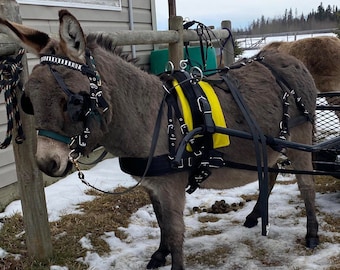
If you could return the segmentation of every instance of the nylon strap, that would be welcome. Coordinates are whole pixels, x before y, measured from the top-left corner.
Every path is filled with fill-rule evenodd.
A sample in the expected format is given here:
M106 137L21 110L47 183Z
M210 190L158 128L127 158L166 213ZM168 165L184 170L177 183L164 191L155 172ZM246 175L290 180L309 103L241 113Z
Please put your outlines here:
M266 139L262 131L258 125L256 121L252 116L248 107L240 92L238 90L229 74L225 74L222 78L223 78L229 89L235 101L239 107L250 129L253 139L255 149L257 168L260 192L259 197L261 208L262 235L267 235L268 233L267 227L268 227L268 168L268 162L266 144Z
M67 136L62 135L52 131L48 130L40 130L42 129L38 130L38 135L41 136L47 137L58 141L63 143L68 144L71 142L71 138Z

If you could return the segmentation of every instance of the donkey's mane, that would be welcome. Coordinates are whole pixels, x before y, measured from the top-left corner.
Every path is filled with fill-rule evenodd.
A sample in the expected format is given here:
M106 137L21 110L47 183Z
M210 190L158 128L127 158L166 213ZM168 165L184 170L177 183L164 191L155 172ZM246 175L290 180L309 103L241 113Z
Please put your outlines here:
M123 51L123 47L121 46L116 46L112 37L104 33L91 33L86 36L86 38L87 44L91 47L97 45L102 48L112 53L113 54L117 55L123 59L128 62L134 63L135 64L138 60L138 58L132 58L131 54Z

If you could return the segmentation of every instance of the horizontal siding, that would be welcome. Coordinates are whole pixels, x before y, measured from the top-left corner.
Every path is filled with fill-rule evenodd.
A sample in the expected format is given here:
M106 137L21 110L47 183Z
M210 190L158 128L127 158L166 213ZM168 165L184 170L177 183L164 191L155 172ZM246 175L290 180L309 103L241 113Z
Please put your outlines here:
M15 165L16 164L13 163L2 166L1 165L0 174L1 172L0 185L2 187L7 186L16 182L17 182L17 178Z
M128 9L128 0L122 0L122 11L88 9L71 7L64 7L69 10L80 22L85 33L95 32L99 31L106 32L111 32L130 29ZM58 12L63 7L57 7L36 5L20 4L20 12L24 25L53 35L57 35L59 27ZM133 8L134 30L149 30L156 29L155 20L151 15L155 16L154 3L155 0L132 0ZM0 191L4 191L7 188L16 189L15 183L17 180L14 157L12 146L7 147L9 148L0 151ZM138 64L145 70L148 70L149 64L149 57L150 51L154 49L153 45L136 45L136 55L139 60ZM0 100L0 143L4 140L6 135L7 125L6 107L4 102L3 93L1 93ZM29 72L34 66L39 63L38 59L32 54L28 54L28 62ZM8 203L8 197L4 203L3 196L0 196L0 206ZM123 51L132 52L131 46L125 46ZM17 195L17 192L12 193Z

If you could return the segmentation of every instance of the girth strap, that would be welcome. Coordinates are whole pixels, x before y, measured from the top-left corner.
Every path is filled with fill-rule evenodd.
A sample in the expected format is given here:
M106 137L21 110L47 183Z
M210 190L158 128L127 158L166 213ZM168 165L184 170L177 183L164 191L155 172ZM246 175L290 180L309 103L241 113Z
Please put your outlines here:
M119 160L121 170L126 173L136 176L160 176L165 174L176 173L181 171L185 171L192 170L194 164L193 162L194 158L192 153L186 152L181 158L179 166L174 166L167 154L156 156L152 158L148 166L148 158L128 157L120 157ZM220 168L227 165L226 164L223 159L223 153L215 150L209 150L209 168Z

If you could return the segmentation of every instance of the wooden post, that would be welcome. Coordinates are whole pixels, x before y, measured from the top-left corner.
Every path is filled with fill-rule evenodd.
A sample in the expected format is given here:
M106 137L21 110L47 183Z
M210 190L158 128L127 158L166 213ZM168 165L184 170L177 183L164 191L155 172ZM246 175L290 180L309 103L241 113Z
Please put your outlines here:
M43 260L47 259L52 256L52 245L47 213L45 196L42 175L36 164L34 155L36 147L36 133L34 125L33 117L26 114L20 111L20 114L26 138L26 140L20 145L13 142L13 147L15 159L19 190L21 200L26 239L26 244L29 256L34 259ZM21 24L21 18L19 12L19 6L15 0L0 0L0 16ZM21 84L24 84L28 76L27 59L23 56L23 65L24 69L21 74ZM21 98L21 91L17 89L18 98ZM15 138L17 134L15 132L13 137ZM12 44L13 48L18 45ZM4 55L2 50L0 54Z
M171 18L177 15L176 12L176 0L168 0L169 18Z
M179 69L179 63L181 59L182 61L184 57L183 48L183 18L180 16L174 16L170 18L169 19L169 30L174 30L178 32L178 41L175 43L170 43L169 46L169 59L174 65L175 69Z
M230 36L223 50L223 57L224 65L227 66L232 64L235 60L234 54L234 50L233 43L231 38ZM229 29L230 32L231 30L231 21L227 20L221 22L221 28L224 29Z

